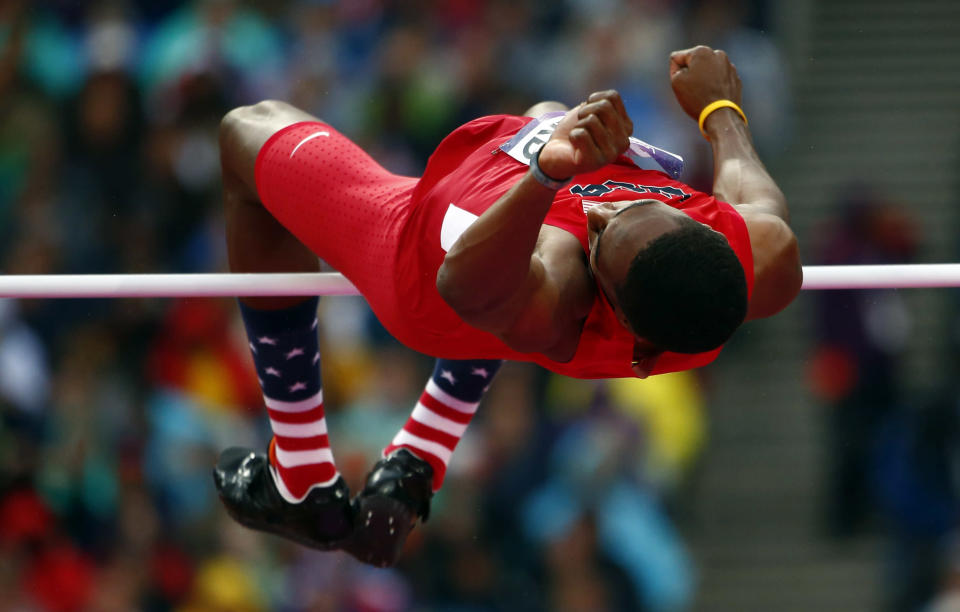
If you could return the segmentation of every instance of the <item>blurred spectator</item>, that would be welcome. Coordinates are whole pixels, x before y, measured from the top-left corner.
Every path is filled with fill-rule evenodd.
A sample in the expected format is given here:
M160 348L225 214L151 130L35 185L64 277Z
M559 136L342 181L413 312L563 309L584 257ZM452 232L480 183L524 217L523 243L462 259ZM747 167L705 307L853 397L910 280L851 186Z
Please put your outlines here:
M879 432L872 480L887 524L891 547L888 562L885 594L889 610L906 611L922 609L949 583L951 568L955 563L957 526L960 513L960 400L954 390L892 415Z
M19 303L11 299L1 299L0 304L0 401L20 412L37 417L46 406L49 398L50 369L45 347L35 331L18 319Z
M132 235L140 237L144 232L136 232L142 213L136 209L135 195L139 186L140 156L144 125L138 90L129 75L120 70L93 73L86 81L77 98L69 103L71 114L67 123L67 153L62 176L63 194L58 215L67 226L76 229L63 236L63 254L66 271L101 270L115 272L138 269L137 262L128 260L143 252L127 242Z
M587 413L569 423L551 451L549 476L543 485L532 493L523 508L525 531L530 540L546 548L548 569L553 568L558 585L579 584L584 593L574 591L568 594L575 602L600 588L600 601L607 601L610 609L682 610L687 607L692 596L693 575L689 559L668 515L661 492L647 476L649 448L668 444L672 435L643 413L635 420L611 399L608 388L600 387ZM602 574L608 578L622 575L624 583L608 582L605 589L588 579L569 583L572 574L589 575L585 569L555 563L560 560L576 564L576 556L568 551L554 556L553 549L567 550L568 538L593 539L595 562L582 561L588 568L602 562L610 567ZM650 381L618 381L617 384L647 385ZM674 485L678 484L682 470L677 468ZM636 410L637 399L631 399L631 410ZM582 540L574 550L586 545Z
M32 19L25 2L5 2L0 9L0 100L0 209L0 235L5 268L13 267L6 255L15 249L10 244L25 244L32 241L48 245L59 228L48 216L57 184L54 179L62 140L55 118L54 102L43 95L25 73L26 51L31 33Z
M96 571L90 559L80 553L75 546L67 542L57 542L35 555L32 562L25 570L22 580L23 587L40 609L52 612L78 612L84 610L92 600Z
M216 75L219 79L232 81L231 91L237 96L237 101L256 101L277 90L277 80L283 76L284 57L277 28L258 13L236 0L192 0L162 20L145 46L141 74L146 91L151 92L167 87L191 75L206 73ZM161 114L164 108L155 108Z
M816 316L818 340L810 370L813 392L826 404L828 436L828 466L825 517L828 532L835 536L849 536L863 528L876 508L868 477L873 450L878 438L879 427L897 410L903 407L901 362L910 333L911 317L898 291L831 290L818 293ZM832 226L823 229L814 262L827 265L898 263L908 262L914 254L917 237L913 221L902 212L905 208L882 200L865 185L851 185L842 196L838 208L842 213Z
M183 612L259 612L268 610L264 595L257 586L253 576L243 564L229 557L210 558L199 568L193 588L184 604L178 608Z
M261 402L261 394L243 336L237 332L232 304L226 300L183 299L174 301L169 309L147 357L146 374L151 383L159 388L175 390L222 410L255 409Z

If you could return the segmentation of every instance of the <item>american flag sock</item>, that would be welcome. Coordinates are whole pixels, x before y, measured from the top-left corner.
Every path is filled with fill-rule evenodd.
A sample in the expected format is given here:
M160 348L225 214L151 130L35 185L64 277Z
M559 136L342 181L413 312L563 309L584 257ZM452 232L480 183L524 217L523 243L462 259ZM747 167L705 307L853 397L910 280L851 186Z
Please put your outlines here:
M492 379L502 364L502 360L456 360L438 359L431 377L417 404L407 422L384 451L384 457L399 448L406 448L432 465L434 473L432 487L435 492L442 486L446 470L455 447L463 435Z
M317 310L319 299L314 297L289 308L274 310L257 310L240 303L240 308L274 437L269 448L269 459L274 480L281 496L290 503L302 501L313 486L325 486L333 483L339 475L335 465L328 438L322 397Z

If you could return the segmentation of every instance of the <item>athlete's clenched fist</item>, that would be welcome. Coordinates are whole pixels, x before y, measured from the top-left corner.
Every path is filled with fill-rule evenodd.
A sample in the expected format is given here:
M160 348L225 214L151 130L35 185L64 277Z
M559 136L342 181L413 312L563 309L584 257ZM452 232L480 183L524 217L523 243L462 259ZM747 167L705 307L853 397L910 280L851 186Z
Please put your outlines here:
M724 51L712 49L706 46L698 46L690 49L675 51L670 55L669 70L672 88L679 103L686 113L696 120L704 107L717 100L726 99L741 105L741 82L735 67Z
M544 173L555 179L566 179L574 175L594 171L615 160L628 148L633 126L618 92L613 90L592 93L587 101L570 110L558 125L551 138L542 148L539 158L539 166Z

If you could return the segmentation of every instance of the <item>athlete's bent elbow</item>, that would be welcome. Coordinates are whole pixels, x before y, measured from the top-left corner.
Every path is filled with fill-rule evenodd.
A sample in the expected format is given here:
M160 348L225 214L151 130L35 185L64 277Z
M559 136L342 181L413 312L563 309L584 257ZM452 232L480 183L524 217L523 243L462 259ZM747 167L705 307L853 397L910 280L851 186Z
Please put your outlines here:
M791 231L789 238L783 242L782 247L774 263L767 268L761 276L763 282L756 282L754 288L754 294L749 305L748 320L770 317L782 311L795 300L801 289L803 278L803 273L797 240Z
M798 243L795 234L788 243L786 250L784 269L784 301L778 312L794 301L801 291L803 280L803 270Z
M477 291L478 283L464 282L464 275L457 272L454 267L445 262L438 270L436 281L436 287L440 296L456 313L463 321L471 325L490 331L489 325L491 317L496 311L495 304L486 296Z

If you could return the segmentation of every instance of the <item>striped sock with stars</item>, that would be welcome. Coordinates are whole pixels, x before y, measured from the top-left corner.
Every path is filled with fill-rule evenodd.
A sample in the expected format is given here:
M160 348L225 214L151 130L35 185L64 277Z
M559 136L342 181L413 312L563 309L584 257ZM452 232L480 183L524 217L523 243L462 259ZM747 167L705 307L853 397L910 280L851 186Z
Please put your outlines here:
M418 402L406 423L383 452L385 457L399 448L406 448L430 464L434 471L432 487L435 492L442 486L447 467L457 444L465 432L495 374L502 364L502 360L456 360L438 359L433 372Z
M274 310L257 310L240 303L240 308L273 434L269 449L271 472L280 495L289 503L298 503L307 496L313 486L330 486L339 476L329 444L322 396L317 310L319 299L314 297L289 308Z

